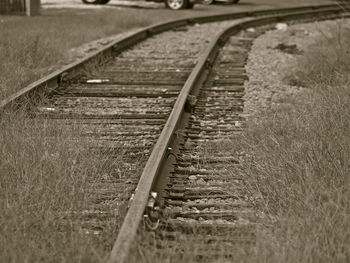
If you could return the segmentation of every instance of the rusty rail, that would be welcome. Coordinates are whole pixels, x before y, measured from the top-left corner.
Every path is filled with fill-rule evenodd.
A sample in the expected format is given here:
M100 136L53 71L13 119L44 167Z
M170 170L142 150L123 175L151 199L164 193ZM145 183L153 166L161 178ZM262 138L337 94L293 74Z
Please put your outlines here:
M316 10L304 12L298 12L285 15L277 15L267 16L263 18L252 18L248 20L234 25L227 28L217 35L207 48L201 55L199 61L186 82L175 104L172 112L160 136L144 169L137 187L131 204L109 258L108 263L113 263L117 262L122 263L127 261L129 251L136 236L139 225L142 220L149 197L160 175L168 152L173 150L173 146L172 142L176 141L175 134L178 127L183 126L182 119L186 114L185 109L186 104L189 104L188 97L190 95L196 94L201 84L201 80L205 79L205 72L208 72L220 48L226 41L228 37L240 31L251 27L260 26L272 23L289 21L321 16L319 20L323 20L326 15L340 14L346 10L334 7L322 11Z
M208 16L204 16L182 19L156 25L141 29L132 35L116 41L88 56L78 61L68 65L31 84L4 100L0 102L0 110L20 106L28 100L35 98L37 94L47 93L57 88L64 77L76 74L82 66L92 62L97 63L123 51L151 36L177 27L189 25L196 23L205 23L247 17L252 17L241 23L237 23L232 27L226 29L214 39L200 57L199 61L186 82L175 104L172 112L154 148L141 176L135 195L113 248L108 262L125 262L134 239L139 225L142 219L149 195L153 187L155 187L158 177L164 166L163 162L169 151L169 147L175 140L174 136L176 129L184 125L182 118L186 116L186 104L191 106L188 100L188 95L195 95L201 83L205 78L205 74L210 68L215 58L220 47L226 40L231 35L243 29L255 26L276 22L305 18L315 15L324 15L344 12L346 10L340 6L336 4L332 5L297 7L286 9L265 9L253 12L239 12ZM251 18L264 15L264 18ZM286 15L281 15L281 13L290 13Z

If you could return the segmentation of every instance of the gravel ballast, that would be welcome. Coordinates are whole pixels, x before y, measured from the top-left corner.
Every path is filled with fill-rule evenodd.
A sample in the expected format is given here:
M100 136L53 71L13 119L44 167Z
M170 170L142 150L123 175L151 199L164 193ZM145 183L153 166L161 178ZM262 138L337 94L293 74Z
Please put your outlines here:
M298 60L314 47L316 46L319 41L330 36L331 30L335 27L345 27L350 28L350 19L339 19L337 20L291 25L283 29L277 29L269 31L256 39L253 45L246 65L246 69L249 79L245 84L245 88L246 92L245 99L244 115L249 119L253 119L259 117L261 113L271 109L276 109L277 106L281 106L289 97L299 95L308 90L301 87L288 84L288 79L301 69L298 68ZM280 25L275 27L284 27Z

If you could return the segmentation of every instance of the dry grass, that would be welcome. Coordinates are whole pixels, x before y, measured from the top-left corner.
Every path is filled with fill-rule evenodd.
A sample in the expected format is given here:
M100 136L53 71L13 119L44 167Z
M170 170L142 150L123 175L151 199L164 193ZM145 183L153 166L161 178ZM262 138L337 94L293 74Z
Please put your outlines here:
M249 255L254 251L244 248L230 246L231 251L226 251L227 247L224 247L222 243L211 240L206 239L198 233L196 228L194 227L195 234L191 237L191 240L185 240L184 237L180 238L178 237L171 241L161 241L153 236L151 232L146 233L142 232L139 236L140 240L137 241L127 262L160 263L196 262L206 263L221 262L225 263L231 262L250 263L250 259ZM227 231L224 237L228 239L238 233L234 231ZM209 256L203 256L208 249L208 244L210 244L211 250L216 253Z
M117 215L104 230L103 235L89 235L73 226L74 220L70 218L64 219L67 211L81 211L89 208L89 197L95 184L107 169L108 157L92 153L87 140L78 139L79 126L65 125L63 120L59 125L43 120L34 120L21 113L1 114L0 127L0 172L1 176L0 185L0 246L1 262L99 262L107 254L116 234L119 219Z
M2 112L0 118L0 244L1 262L100 262L108 255L115 239L125 209L123 205L119 206L114 218L108 221L100 235L88 234L74 225L73 219L64 219L67 211L81 211L91 208L89 201L96 182L105 174L120 177L134 176L134 171L129 169L122 161L123 152L119 155L114 151L112 157L91 152L89 139L80 137L80 127L76 125L64 125L65 121L59 122L31 119L23 112ZM85 11L56 10L44 12L43 16L30 18L0 16L0 23L0 100L52 70L52 66L65 63L68 59L69 50L86 42L175 17L175 13L169 16L170 10L154 16L155 11L135 10L105 10ZM141 166L144 160L134 160ZM123 199L114 201L123 203Z
M210 234L203 228L194 226L184 232L188 234L192 233L189 240L186 234L181 235L181 231L178 232L179 235L167 240L162 240L151 231L140 231L137 241L133 248L128 262L160 263L167 262L199 262L203 263L224 262L234 262L247 263L251 262L254 255L254 246L241 240L239 235L245 232L248 240L252 231L248 228L242 227L239 232L237 229L227 229L223 232L220 228L215 228L214 224ZM232 151L232 146L230 140L218 142L206 142L200 143L196 149L198 157L198 162L191 164L198 169L209 169L211 164L207 163L208 158L215 156L219 153ZM237 183L229 183L233 181L231 175L223 175L221 188L228 194L237 195ZM238 169L237 164L228 161L224 163L224 170L231 171ZM235 243L228 243L224 244L215 240L216 235L224 239L237 241ZM238 174L232 174L235 178Z
M263 198L256 203L259 208L276 220L274 233L279 247L271 247L270 262L336 262L345 261L350 251L348 250L350 225L350 208L348 200L350 191L348 177L350 170L349 160L350 154L350 147L348 133L350 126L349 119L350 109L348 88L340 87L336 88L327 88L305 96L297 109L286 109L269 114L269 119L264 119L262 123L256 124L251 126L245 142L251 157L246 160L243 171L251 190L259 193ZM265 248L258 252L264 252Z
M335 87L330 87L309 78L300 77L305 84L313 88L296 110L271 113L263 124L252 126L247 138L246 145L254 158L247 160L250 165L242 172L247 174L252 191L259 191L264 198L256 204L276 220L275 233L269 235L270 242L266 242L266 235L262 235L258 261L294 262L298 261L331 262L341 262L350 253L345 245L349 243L349 144L347 133L349 129L349 93L344 75L339 74L332 83ZM27 118L24 113L10 113L1 116L0 123L0 262L100 262L106 256L116 235L116 222L112 222L102 235L92 236L71 229L61 230L62 213L68 210L82 210L87 208L89 196L86 191L106 167L88 150L88 142L77 138L79 127L69 131L64 126ZM1 96L5 96L45 73L47 68L59 61L64 61L67 49L91 40L149 24L169 17L167 12L157 16L143 15L137 9L140 19L135 21L135 16L122 15L116 11L99 11L95 14L84 11L80 14L59 13L55 14L48 12L45 16L31 19L20 17L1 17L0 62L0 84ZM153 252L148 250L147 261L154 262ZM195 262L196 258L184 259L180 255L178 259L183 262ZM175 262L165 255L161 262ZM341 81L342 87L336 87L336 78ZM329 68L324 68L323 75L332 72Z
M241 174L245 178L246 192L255 198L254 205L261 215L265 215L257 232L257 247L248 254L238 254L234 259L216 258L215 262L348 262L350 255L350 184L349 180L350 168L350 142L349 138L350 124L350 102L348 49L350 42L349 30L339 25L336 29L315 48L306 53L299 61L299 68L305 70L296 74L298 81L308 88L301 96L293 98L286 98L286 103L279 108L261 115L258 122L249 123L247 130L242 136L236 137L226 144L209 144L203 150L203 154L210 154L218 149L232 151L233 156L245 151L245 158L239 167L227 163L227 169L231 169L233 175ZM139 254L133 262L214 262L209 259L196 257L194 252L204 246L200 239L195 242L183 242L162 252L151 246L152 240L146 245L140 245L134 252Z
M305 71L296 74L299 82L310 89L299 97L289 100L291 106L287 107L283 106L261 117L259 123L251 123L241 147L248 152L242 171L247 180L250 191L262 196L256 203L257 207L271 217L273 228L272 234L260 238L260 246L257 252L259 256L257 262L346 262L350 255L350 205L349 201L350 193L349 175L350 171L350 142L349 137L350 123L349 54L350 34L348 29L339 25L332 30L333 34L328 36L301 59L299 67Z

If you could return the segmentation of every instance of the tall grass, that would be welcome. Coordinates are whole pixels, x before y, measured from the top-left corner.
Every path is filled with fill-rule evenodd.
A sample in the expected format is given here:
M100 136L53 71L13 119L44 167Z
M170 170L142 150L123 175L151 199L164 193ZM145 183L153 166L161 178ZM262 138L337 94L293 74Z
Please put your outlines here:
M260 122L250 124L245 136L242 140L242 148L248 152L241 171L245 177L250 191L261 197L256 200L256 207L270 216L273 227L272 234L260 236L260 244L257 254L257 262L347 262L350 256L350 184L349 180L350 170L350 103L349 74L350 64L349 55L350 31L339 23L334 26L332 35L323 38L317 47L313 47L299 62L299 68L304 71L296 74L298 80L309 90L298 97L290 100L291 106L283 106L260 117Z
M104 163L96 154L92 154L89 148L89 142L78 139L79 129L71 125L67 126L62 122L58 125L42 120L34 120L21 113L15 114L1 114L0 127L0 245L1 262L97 262L103 258L110 244L105 244L110 237L109 235L95 237L74 229L73 221L64 217L66 211L81 211L89 208L88 203L90 194L95 182L101 177ZM106 232L114 235L117 228L115 221Z
M259 261L315 261L343 261L349 254L346 244L349 240L349 178L349 144L346 133L349 129L349 93L345 76L340 74L329 86L315 82L319 78L309 79L314 73L299 77L311 90L293 111L275 112L263 119L265 124L251 126L245 144L252 158L246 160L248 166L241 172L246 174L251 191L259 192L263 198L256 204L275 220L275 233L269 235L270 242L266 242L266 235L262 235ZM30 119L23 113L1 114L0 126L0 262L100 262L107 255L116 234L118 222L112 222L102 235L93 236L71 229L62 229L62 215L67 211L88 209L89 189L105 168L99 157L90 153L89 141L78 139L79 129L47 121ZM81 43L134 27L143 26L168 17L169 12L156 16L138 14L143 9L129 16L120 12L103 11L97 14L85 14L48 13L42 17L35 18L1 17L0 30L0 91L4 97L50 70L50 66L66 59L68 49ZM341 80L342 87L336 87L336 79ZM327 45L321 48L320 52L328 51ZM152 253L146 260L155 260ZM322 74L330 73L329 69L325 68ZM315 61L312 55L307 61ZM271 115L275 121L269 122ZM293 121L286 123L286 118ZM128 19L130 23L122 24Z
M25 112L1 112L0 121L0 262L102 262L110 251L125 209L125 196L116 195L111 212L116 215L107 222L100 234L88 234L74 225L74 220L66 217L68 211L82 211L91 209L91 200L95 185L102 176L133 177L135 172L123 162L123 152L118 156L114 150L112 161L109 156L91 151L91 142L85 137L81 137L81 127L60 121L32 119ZM62 10L44 11L42 16L29 18L0 16L0 100L70 60L70 49L92 40L120 33L129 29L146 26L153 23L179 16L167 10L157 16L149 15L158 11L124 10L98 10L92 11ZM135 169L142 169L143 160L135 160Z
M287 78L308 88L301 95L285 98L282 106L263 113L247 123L248 127L243 134L233 137L231 141L204 144L202 149L205 156L217 151L232 151L233 157L245 153L239 166L227 162L227 170L231 170L233 176L242 176L246 192L256 209L260 218L260 223L257 229L257 247L247 253L236 254L233 258L226 259L227 251L213 259L196 257L195 252L206 247L202 240L182 241L175 248L170 245L168 249L158 250L146 237L146 244L138 244L132 256L136 258L133 262L276 262L347 262L350 257L350 141L349 137L350 125L350 80L348 72L350 64L348 49L350 42L349 30L340 23L335 24L329 31L333 33L324 37L317 47L313 46L298 60L300 72L293 73Z

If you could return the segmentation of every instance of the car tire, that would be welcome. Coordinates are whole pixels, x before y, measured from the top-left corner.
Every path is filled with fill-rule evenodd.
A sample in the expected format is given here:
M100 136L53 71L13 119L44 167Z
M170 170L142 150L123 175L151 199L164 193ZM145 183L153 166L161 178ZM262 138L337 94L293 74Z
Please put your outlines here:
M173 10L177 10L184 9L188 8L189 4L189 0L164 0L165 4L166 7Z
M214 1L215 0L202 0L202 2L200 3L207 5L211 5Z
M195 4L188 1L187 8L189 9L193 9L194 5Z
M82 0L83 3L88 4L105 4L109 2L111 0Z
M233 3L236 4L241 0L234 0Z

